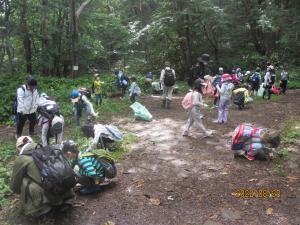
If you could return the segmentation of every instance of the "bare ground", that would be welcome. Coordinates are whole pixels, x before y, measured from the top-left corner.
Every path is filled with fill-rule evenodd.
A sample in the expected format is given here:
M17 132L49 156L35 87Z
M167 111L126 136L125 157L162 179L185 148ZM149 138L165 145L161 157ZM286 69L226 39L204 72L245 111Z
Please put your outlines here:
M180 136L188 115L182 110L180 105L183 95L176 95L170 110L160 109L160 99L156 97L149 97L141 99L155 119L151 122L134 121L129 111L113 119L119 126L130 132L135 133L139 138L139 142L131 145L132 153L117 163L118 171L118 176L111 185L98 194L89 196L78 196L76 200L84 202L84 206L73 208L61 213L55 213L38 220L26 219L11 212L7 219L8 224L20 224L25 225L44 224L101 225L131 225L135 224L148 225L178 225L220 225L256 225L265 224L300 225L299 176L299 147L291 146L292 151L286 163L285 169L290 177L282 177L275 169L275 161L254 161L250 162L242 158L235 159L229 149L230 134L239 123L246 122L271 128L279 129L282 122L290 116L300 116L300 91L289 91L288 96L282 96L279 101L273 102L262 101L248 106L245 110L237 110L233 105L230 111L228 124L220 125L212 123L217 114L216 110L204 110L205 117L204 122L206 127L214 131L213 137L204 139L196 130L192 130L192 136L187 138ZM238 189L265 189L270 190L279 189L281 193L281 198L239 198L232 194Z

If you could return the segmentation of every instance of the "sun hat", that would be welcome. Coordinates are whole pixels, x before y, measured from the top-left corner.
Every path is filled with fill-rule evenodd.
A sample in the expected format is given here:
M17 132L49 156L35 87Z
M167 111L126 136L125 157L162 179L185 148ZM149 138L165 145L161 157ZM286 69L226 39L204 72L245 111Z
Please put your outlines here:
M224 83L222 82L232 81L232 76L229 74L223 74L221 78L221 82Z

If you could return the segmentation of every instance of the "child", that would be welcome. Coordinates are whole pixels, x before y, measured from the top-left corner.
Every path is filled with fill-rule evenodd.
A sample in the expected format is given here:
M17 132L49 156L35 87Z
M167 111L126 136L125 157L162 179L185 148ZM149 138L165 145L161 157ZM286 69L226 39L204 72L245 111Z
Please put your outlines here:
M136 100L136 95L137 97L140 93L141 92L139 87L138 86L136 82L136 77L132 77L131 80L132 81L129 91L130 100L133 104Z
M93 83L93 93L95 94L96 100L96 104L97 106L102 104L102 87L104 83L105 82L100 81L100 77L99 74L95 74L94 77L95 79Z
M190 127L192 126L195 121L197 128L201 129L204 133L204 136L202 137L207 137L211 135L212 133L211 131L207 130L204 126L202 121L202 117L203 117L200 112L200 106L208 107L207 106L207 105L203 103L202 98L202 94L201 96L202 91L202 87L205 86L201 79L197 78L199 79L195 80L193 87L193 95L192 93L193 104L192 108L190 112L189 118L186 124L185 129L182 135L184 136L188 136Z
M281 92L283 94L285 94L287 86L287 85L289 78L287 70L283 68L282 72L281 73L281 78L280 82Z
M223 74L221 80L222 86L217 85L217 88L220 93L220 100L218 110L218 119L213 122L217 123L226 123L227 121L229 108L231 96L232 96L232 91L234 87L234 86L232 82L232 77L230 74L226 73L227 74Z
M72 167L79 166L79 176L80 174L78 181L84 186L80 190L80 194L91 194L97 192L102 189L99 184L103 182L106 178L112 178L116 176L116 169L114 165L113 161L109 161L103 158L98 158L96 154L91 153L87 152L79 152L77 146L75 142L71 140L66 140L63 144L62 150L65 156L69 161Z

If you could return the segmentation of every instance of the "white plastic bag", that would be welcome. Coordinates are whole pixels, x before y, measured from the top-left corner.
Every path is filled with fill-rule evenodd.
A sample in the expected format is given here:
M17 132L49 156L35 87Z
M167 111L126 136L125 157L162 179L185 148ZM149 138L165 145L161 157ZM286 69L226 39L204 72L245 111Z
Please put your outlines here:
M262 97L265 90L266 89L262 86L264 86L263 82L260 86L260 87L257 94L258 96Z

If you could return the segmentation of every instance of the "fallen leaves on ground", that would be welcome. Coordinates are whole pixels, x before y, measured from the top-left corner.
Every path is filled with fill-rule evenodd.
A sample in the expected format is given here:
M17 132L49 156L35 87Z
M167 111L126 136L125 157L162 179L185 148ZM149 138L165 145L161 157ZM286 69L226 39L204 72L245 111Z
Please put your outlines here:
M267 208L265 214L267 215L271 215L273 212L273 208Z
M257 181L259 179L254 178L252 179L250 179L249 182Z
M298 177L292 176L288 176L285 178L287 178L289 183L294 183L298 181Z
M150 198L150 202L152 205L159 206L161 203L160 199L158 198Z
M111 221L108 221L103 224L104 225L115 225L115 223Z

